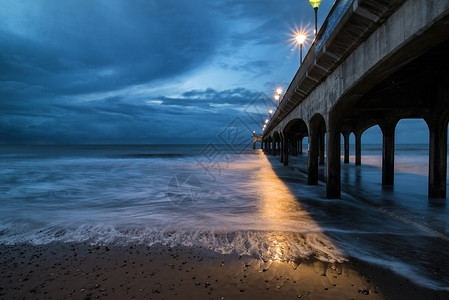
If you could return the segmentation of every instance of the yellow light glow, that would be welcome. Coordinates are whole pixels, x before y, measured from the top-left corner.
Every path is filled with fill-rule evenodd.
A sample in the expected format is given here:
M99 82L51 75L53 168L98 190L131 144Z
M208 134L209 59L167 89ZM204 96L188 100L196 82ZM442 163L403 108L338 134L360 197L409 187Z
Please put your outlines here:
M299 241L302 239L308 243L314 241L318 241L320 249L326 249L326 255L330 261L338 261L343 260L344 255L332 241L324 234L323 230L319 225L300 204L300 200L284 182L273 169L267 157L261 153L258 166L262 168L257 174L257 182L261 187L259 191L258 212L259 218L266 221L270 225L271 231L267 233L266 246L267 244L267 256L274 262L291 261L297 257L292 257L293 252L292 248L298 245L292 244L292 240ZM292 231L285 231L286 222L289 222L287 226L291 227Z
M283 91L283 89L279 87L279 88L276 89L277 94L280 95Z
M318 8L320 4L322 1L323 0L309 0L309 2L312 6L314 8Z
M305 41L307 37L305 34L300 33L298 34L297 34L295 38L296 40L299 45L303 45L303 44Z
M277 94L277 95L274 96L275 100L278 101L279 101L280 97L281 96Z

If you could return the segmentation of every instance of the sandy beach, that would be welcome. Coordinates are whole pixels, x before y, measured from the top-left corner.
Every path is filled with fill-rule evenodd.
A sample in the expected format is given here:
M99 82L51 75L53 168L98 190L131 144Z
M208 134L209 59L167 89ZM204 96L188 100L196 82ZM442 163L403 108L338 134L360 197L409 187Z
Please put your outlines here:
M318 261L305 261L298 264L283 262L264 262L255 258L230 254L224 255L200 248L176 247L157 245L149 247L144 245L124 246L94 246L86 244L54 243L46 245L35 246L27 245L1 245L0 299L300 299L447 299L449 293L432 291L419 287L389 271L359 262L329 263Z

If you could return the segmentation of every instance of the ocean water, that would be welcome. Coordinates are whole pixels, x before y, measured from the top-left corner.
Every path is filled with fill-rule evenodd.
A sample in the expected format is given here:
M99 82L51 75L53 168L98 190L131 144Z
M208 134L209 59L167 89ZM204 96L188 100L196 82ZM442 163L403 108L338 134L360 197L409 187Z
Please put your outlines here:
M264 155L259 151L230 149L226 146L208 145L179 145L175 146L71 146L3 147L0 155L0 188L1 198L0 223L0 243L28 242L38 244L56 241L69 242L110 243L161 243L171 245L200 245L222 253L236 252L240 254L256 255L266 260L276 256L284 261L313 255L323 260L338 261L344 259L326 240L317 227L307 216L307 212L301 209L294 196L274 173ZM282 233L284 254L272 254L281 249L276 239L277 233Z
M289 261L294 268L303 260L316 259L332 262L346 261L351 256L386 266L394 266L394 270L424 285L438 289L447 289L449 278L440 274L449 267L448 259L443 249L448 249L444 231L440 236L426 226L411 226L406 216L402 218L397 206L388 211L379 208L375 202L359 201L357 195L344 195L345 200L329 200L324 198L325 185L307 186L306 175L294 169L281 166L277 157L267 156L260 150L234 148L223 145L202 145L65 146L0 146L0 243L8 244L19 243L43 244L53 242L87 242L93 244L162 244L172 246L201 246L220 253L235 253L257 257L267 265L275 261ZM396 167L398 171L425 177L427 170L427 147L408 146L397 149ZM366 146L362 153L367 176L380 165L380 146ZM377 185L368 182L356 183L358 175L343 176L343 182L360 186ZM358 191L366 197L366 190ZM439 209L444 218L445 209ZM434 271L437 265L442 272Z

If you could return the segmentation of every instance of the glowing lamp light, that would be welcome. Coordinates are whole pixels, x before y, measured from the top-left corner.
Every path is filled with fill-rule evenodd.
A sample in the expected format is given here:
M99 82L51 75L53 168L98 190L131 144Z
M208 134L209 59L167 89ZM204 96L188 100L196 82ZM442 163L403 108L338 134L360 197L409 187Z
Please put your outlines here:
M280 95L278 94L274 96L275 100L278 101L279 101L280 97Z
M298 34L295 38L298 44L301 45L304 43L307 37L305 34Z
M269 121L267 118L265 121L265 123L266 125Z
M273 110L271 109L267 112L271 115L273 112Z
M319 7L319 6L322 1L323 0L309 0L309 2L312 6L314 9Z
M283 89L281 88L277 88L276 91L279 96L283 91Z
M307 37L306 35L302 33L298 33L295 38L300 47L300 64L302 64L302 51L303 45Z

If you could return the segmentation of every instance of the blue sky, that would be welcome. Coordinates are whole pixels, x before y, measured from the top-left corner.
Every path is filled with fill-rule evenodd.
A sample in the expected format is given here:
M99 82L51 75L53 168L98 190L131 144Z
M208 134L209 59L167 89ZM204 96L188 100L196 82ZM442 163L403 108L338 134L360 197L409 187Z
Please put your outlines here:
M3 0L0 14L0 144L109 143L206 143L214 139L237 118L242 118L248 127L261 131L259 121L246 117L249 107L263 95L271 98L277 86L287 87L299 67L299 53L291 39L296 28L309 29L311 37L314 19L313 10L307 0L216 0L163 0L100 0L90 1L68 0L37 0L33 1ZM319 9L319 25L323 22L334 1L324 0Z

